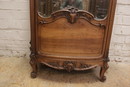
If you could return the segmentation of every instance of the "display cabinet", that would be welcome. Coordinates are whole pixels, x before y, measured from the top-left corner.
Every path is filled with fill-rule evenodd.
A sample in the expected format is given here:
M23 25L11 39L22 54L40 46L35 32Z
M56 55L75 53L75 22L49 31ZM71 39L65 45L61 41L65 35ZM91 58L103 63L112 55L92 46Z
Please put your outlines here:
M33 71L32 70L31 75L34 79L37 75L38 69L38 64L43 64L52 68L63 70L71 71L74 70L81 71L95 68L95 67L99 66L101 67L100 74L100 80L105 82L106 78L104 74L108 68L108 63L109 59L108 57L110 41L112 30L114 16L116 4L116 0L30 0L30 4L31 24L31 48L30 46L31 51L30 58L31 58L30 63L32 67Z

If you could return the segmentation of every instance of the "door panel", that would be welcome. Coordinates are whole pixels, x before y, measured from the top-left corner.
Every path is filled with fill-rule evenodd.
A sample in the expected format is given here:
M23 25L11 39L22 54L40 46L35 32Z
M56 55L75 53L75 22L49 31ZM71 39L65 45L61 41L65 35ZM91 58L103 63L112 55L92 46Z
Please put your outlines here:
M66 18L60 18L54 22L47 24L42 24L38 26L38 34L39 36L37 37L38 41L38 51L43 54L55 55L62 56L67 56L74 57L72 56L80 57L84 57L89 56L87 57L101 56L102 54L102 50L104 34L104 29L101 28L93 25L87 21L83 19L79 19L73 24L69 23Z

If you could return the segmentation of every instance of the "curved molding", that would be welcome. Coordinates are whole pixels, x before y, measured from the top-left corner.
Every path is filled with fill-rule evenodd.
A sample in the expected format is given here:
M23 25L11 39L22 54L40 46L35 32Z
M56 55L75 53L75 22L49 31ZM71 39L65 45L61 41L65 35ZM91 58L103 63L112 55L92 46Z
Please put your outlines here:
M98 27L105 29L107 27L103 24L102 24L97 20L95 20L93 15L90 13L86 11L80 10L76 9L78 8L70 7L72 8L69 8L62 10L57 11L51 14L51 17L47 18L41 18L42 20L41 19L39 23L42 24L48 24L53 22L61 18L66 18L67 19L69 23L73 24L76 23L77 20L79 19L83 19L87 21L91 24ZM94 21L96 21L100 23L94 23ZM39 13L38 15L41 17Z
M40 57L52 58L61 59L70 59L70 58L78 60L79 58L79 60L82 59L90 59L97 60L103 58L103 54L102 54L98 56L69 56L59 55L51 54L41 53L41 51L38 51L38 54L35 56Z
M65 61L61 62L60 60L60 62L56 61L57 62L41 62L44 64L52 68L53 68L61 70L68 70L66 71L70 72L74 70L78 71L91 69L96 67L99 65L94 65L82 63L73 61Z

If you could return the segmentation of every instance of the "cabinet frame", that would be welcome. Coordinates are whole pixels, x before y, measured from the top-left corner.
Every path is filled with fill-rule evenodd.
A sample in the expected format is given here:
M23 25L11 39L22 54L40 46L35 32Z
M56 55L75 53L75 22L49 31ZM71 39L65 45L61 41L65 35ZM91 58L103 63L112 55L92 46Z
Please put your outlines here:
M80 60L81 62L86 61L88 64L83 64L83 67L86 67L86 69L84 68L76 68L75 65L76 64L75 61L78 61L76 59L72 60L62 59L58 58L52 59L46 56L39 55L38 51L37 50L37 46L38 48L39 44L37 44L37 38L36 40L37 36L36 38L37 34L37 30L36 32L39 22L40 18L38 16L38 12L37 8L38 8L37 4L37 0L30 0L30 14L31 30L31 38L30 45L31 43L30 51L31 49L30 59L31 57L30 63L33 69L33 71L31 73L31 77L35 78L37 75L38 69L38 65L39 63L43 63L48 66L53 68L60 69L66 69L67 71L76 70L85 70L90 69L95 67L97 66L93 66L89 65L89 61L90 62L95 63L93 64L98 64L98 66L101 66L100 75L100 79L102 82L106 80L106 76L105 78L104 74L108 68L108 64L109 58L108 58L110 42L112 31L114 18L116 5L117 0L109 0L110 4L109 5L108 14L106 18L105 19L106 22L105 26L106 24L104 44L103 52L104 52L102 57L100 58L102 59L99 59L95 60L97 59L85 60L87 59ZM57 68L58 64L57 65L56 61L60 61L64 66L59 68ZM48 62L49 60L49 64ZM42 24L42 21L41 22Z

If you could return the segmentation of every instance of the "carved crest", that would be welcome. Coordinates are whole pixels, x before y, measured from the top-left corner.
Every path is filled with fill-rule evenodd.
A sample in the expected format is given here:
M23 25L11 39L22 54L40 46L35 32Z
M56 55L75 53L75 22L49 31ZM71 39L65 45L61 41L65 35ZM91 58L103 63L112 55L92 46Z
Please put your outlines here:
M106 28L104 24L98 23L93 23L93 20L95 20L93 14L90 13L86 11L82 10L78 10L78 9L73 7L69 7L69 8L62 10L57 11L53 13L52 13L50 18L42 18L42 21L41 19L40 24L46 24L51 23L59 19L59 18L63 18L63 17L67 19L69 23L73 24L76 23L77 20L79 19L83 19L87 21L91 24L98 27L102 28Z

